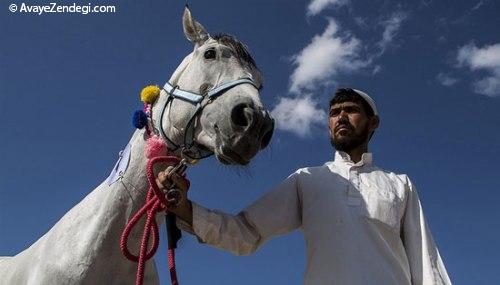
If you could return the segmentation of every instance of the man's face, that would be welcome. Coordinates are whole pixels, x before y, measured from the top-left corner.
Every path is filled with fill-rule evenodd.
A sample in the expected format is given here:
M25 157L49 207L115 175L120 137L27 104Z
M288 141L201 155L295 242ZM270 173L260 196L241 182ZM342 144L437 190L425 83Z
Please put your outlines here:
M364 144L367 144L371 133L378 127L378 117L376 116L368 117L363 108L362 105L354 102L345 102L341 103L335 104L330 107L329 116L330 142L338 150L348 152Z

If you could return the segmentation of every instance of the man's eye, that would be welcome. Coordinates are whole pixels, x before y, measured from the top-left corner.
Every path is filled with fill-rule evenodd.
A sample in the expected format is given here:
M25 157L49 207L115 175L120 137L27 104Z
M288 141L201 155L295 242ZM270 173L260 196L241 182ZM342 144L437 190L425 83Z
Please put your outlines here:
M352 107L348 109L348 112L351 113L359 113L361 110L359 108L355 107Z
M209 60L217 58L216 57L216 51L214 49L210 49L206 51L205 50L204 57L204 58Z
M339 110L337 109L333 109L335 110L330 110L329 115L331 116L329 117L335 116L339 114Z

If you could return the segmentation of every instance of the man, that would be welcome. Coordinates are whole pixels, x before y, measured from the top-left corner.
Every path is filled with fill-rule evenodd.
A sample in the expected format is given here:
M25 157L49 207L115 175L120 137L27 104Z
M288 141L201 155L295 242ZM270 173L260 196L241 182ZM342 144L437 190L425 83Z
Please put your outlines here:
M293 173L279 185L236 216L209 210L186 199L174 211L180 218L179 226L195 235L203 242L236 254L250 254L271 237L289 232L299 228L303 231L307 244L307 267L304 284L372 284L377 285L400 284L451 284L448 276L423 215L416 189L405 174L396 174L379 168L373 164L372 154L368 152L368 142L380 123L375 102L366 93L352 89L339 89L330 102L329 115L329 126L331 142L336 150L334 160L321 166L302 168ZM160 174L156 182L160 185L169 185L171 179L183 191L187 187L179 176L169 174L169 168Z

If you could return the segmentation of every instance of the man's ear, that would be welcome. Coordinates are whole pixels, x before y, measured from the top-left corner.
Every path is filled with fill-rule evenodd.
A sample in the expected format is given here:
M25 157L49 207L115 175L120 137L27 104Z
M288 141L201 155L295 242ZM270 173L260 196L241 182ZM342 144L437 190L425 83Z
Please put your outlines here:
M370 120L369 125L370 123L369 129L370 127L370 131L374 131L379 127L380 123L380 119L378 115L375 115L371 117Z
M209 39L209 35L204 28L200 23L194 20L188 7L186 6L184 10L183 16L182 18L184 34L189 41L196 45L202 45L205 41Z

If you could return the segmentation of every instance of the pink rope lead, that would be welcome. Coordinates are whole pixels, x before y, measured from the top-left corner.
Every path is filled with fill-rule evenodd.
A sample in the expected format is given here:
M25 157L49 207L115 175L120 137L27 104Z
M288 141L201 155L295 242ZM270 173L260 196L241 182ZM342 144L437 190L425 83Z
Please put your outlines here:
M143 285L145 262L153 257L158 248L159 242L159 235L158 226L155 219L156 214L160 212L168 212L166 199L163 193L156 184L153 168L154 164L158 162L165 162L171 165L175 165L180 163L179 158L172 156L162 156L149 159L147 166L147 177L149 184L149 188L144 206L137 212L127 224L122 234L120 242L120 247L123 254L127 259L138 263L136 278L136 285ZM139 256L134 255L127 249L127 242L132 229L145 214L146 216L146 221L141 242ZM171 281L172 285L178 285L175 264L175 252L174 248L168 248L168 258ZM150 250L147 249L151 235L152 235L152 245ZM189 180L188 185L189 188Z
M171 249L168 249L168 259L169 269L171 280L172 285L178 285L176 270L175 259L175 251L172 247Z

